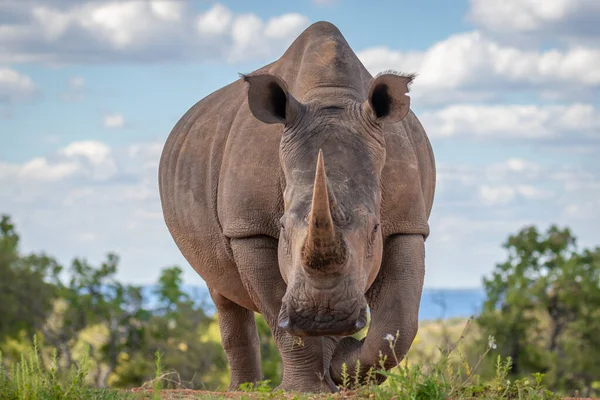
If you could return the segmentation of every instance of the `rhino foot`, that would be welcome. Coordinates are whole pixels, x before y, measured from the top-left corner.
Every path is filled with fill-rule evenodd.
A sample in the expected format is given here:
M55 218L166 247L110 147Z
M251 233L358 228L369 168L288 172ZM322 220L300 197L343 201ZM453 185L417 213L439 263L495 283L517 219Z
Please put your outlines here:
M284 377L283 381L274 391L281 390L288 392L309 393L335 393L340 391L333 381L328 373L324 376L320 376L316 372L314 378L307 376L298 376Z

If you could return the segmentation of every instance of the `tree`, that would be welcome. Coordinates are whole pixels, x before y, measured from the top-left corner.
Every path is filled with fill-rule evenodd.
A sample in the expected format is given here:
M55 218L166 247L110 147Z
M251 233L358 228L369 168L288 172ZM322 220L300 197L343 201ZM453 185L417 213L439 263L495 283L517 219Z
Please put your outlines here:
M488 334L495 337L501 354L512 358L514 375L542 372L547 373L549 383L554 389L590 391L593 380L600 378L600 364L594 361L600 359L600 343L596 333L600 330L600 248L578 250L575 238L567 228L561 229L553 225L545 233L541 233L534 227L527 227L509 237L504 247L508 252L508 258L504 263L497 265L490 278L483 279L487 298L478 322L487 340Z
M106 261L97 268L93 267L84 259L74 258L68 273L68 283L66 284L59 280L55 283L58 298L55 304L55 314L40 328L45 340L58 350L60 356L64 358L65 365L68 370L73 363L72 350L84 329L94 325L106 324L110 329L113 325L110 320L115 311L121 309L122 304L115 304L113 300L120 285L115 280L118 258L115 254L108 254ZM95 353L92 353L91 357L95 357Z
M119 363L119 356L124 353L133 354L143 349L144 330L152 315L150 311L144 308L144 298L141 287L123 284L115 281L111 286L106 309L103 319L109 331L107 339L101 349L103 360L107 365L107 371L98 386L106 387L110 376L115 370Z
M51 282L56 280L61 268L54 259L43 254L33 254L22 256L19 252L19 236L9 216L3 215L0 219L0 341L8 337L15 337L23 333L31 337L35 331L41 327L52 310L53 302L57 294L55 285Z
M117 367L113 385L121 387L137 386L154 377L154 359L148 356L158 352L162 354L162 362L165 371L172 371L171 380L180 381L184 386L194 388L216 388L220 382L217 375L213 381L209 376L216 369L224 372L227 368L224 352L218 342L204 342L200 340L201 333L206 330L212 321L182 287L182 270L177 266L163 269L157 286L154 290L157 300L157 306L151 311L152 315L142 326L142 339L138 348L130 347L125 360Z

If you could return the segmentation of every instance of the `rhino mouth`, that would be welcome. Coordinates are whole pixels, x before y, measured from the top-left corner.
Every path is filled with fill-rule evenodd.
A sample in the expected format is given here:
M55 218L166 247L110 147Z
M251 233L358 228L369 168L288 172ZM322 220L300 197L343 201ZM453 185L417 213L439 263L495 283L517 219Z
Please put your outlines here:
M316 305L312 306L297 300L291 299L288 301L283 302L278 320L279 327L294 336L321 336L325 335L342 336L351 335L363 329L367 324L367 316L366 305L362 305L358 299L349 301L344 303L352 303L353 307L344 307L344 304L333 307L321 305Z

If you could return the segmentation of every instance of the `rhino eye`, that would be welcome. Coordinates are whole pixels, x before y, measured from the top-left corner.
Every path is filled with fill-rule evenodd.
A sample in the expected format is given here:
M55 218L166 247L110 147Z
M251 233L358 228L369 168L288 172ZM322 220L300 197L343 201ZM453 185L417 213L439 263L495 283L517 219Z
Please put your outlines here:
M372 233L369 236L367 243L367 258L371 258L373 253L373 246L377 237L377 233L379 229L380 224L378 223L374 225Z

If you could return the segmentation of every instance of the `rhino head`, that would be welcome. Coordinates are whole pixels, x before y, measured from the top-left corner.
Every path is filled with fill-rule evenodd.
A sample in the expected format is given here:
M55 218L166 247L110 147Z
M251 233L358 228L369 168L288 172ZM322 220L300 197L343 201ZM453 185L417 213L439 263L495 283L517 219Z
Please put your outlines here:
M242 76L248 84L248 105L253 116L266 124L283 124L283 132L280 144L280 163L285 178L284 201L278 252L280 272L287 285L279 317L279 327L296 336L338 335L350 335L364 328L367 322L367 303L365 294L375 279L381 266L383 247L380 217L382 193L380 182L385 159L385 141L382 124L399 122L409 111L408 85L414 77L388 73L376 77L371 82L365 98L356 97L356 93L337 88L319 88L318 94L303 102L298 101L288 90L286 83L279 77L269 74Z

